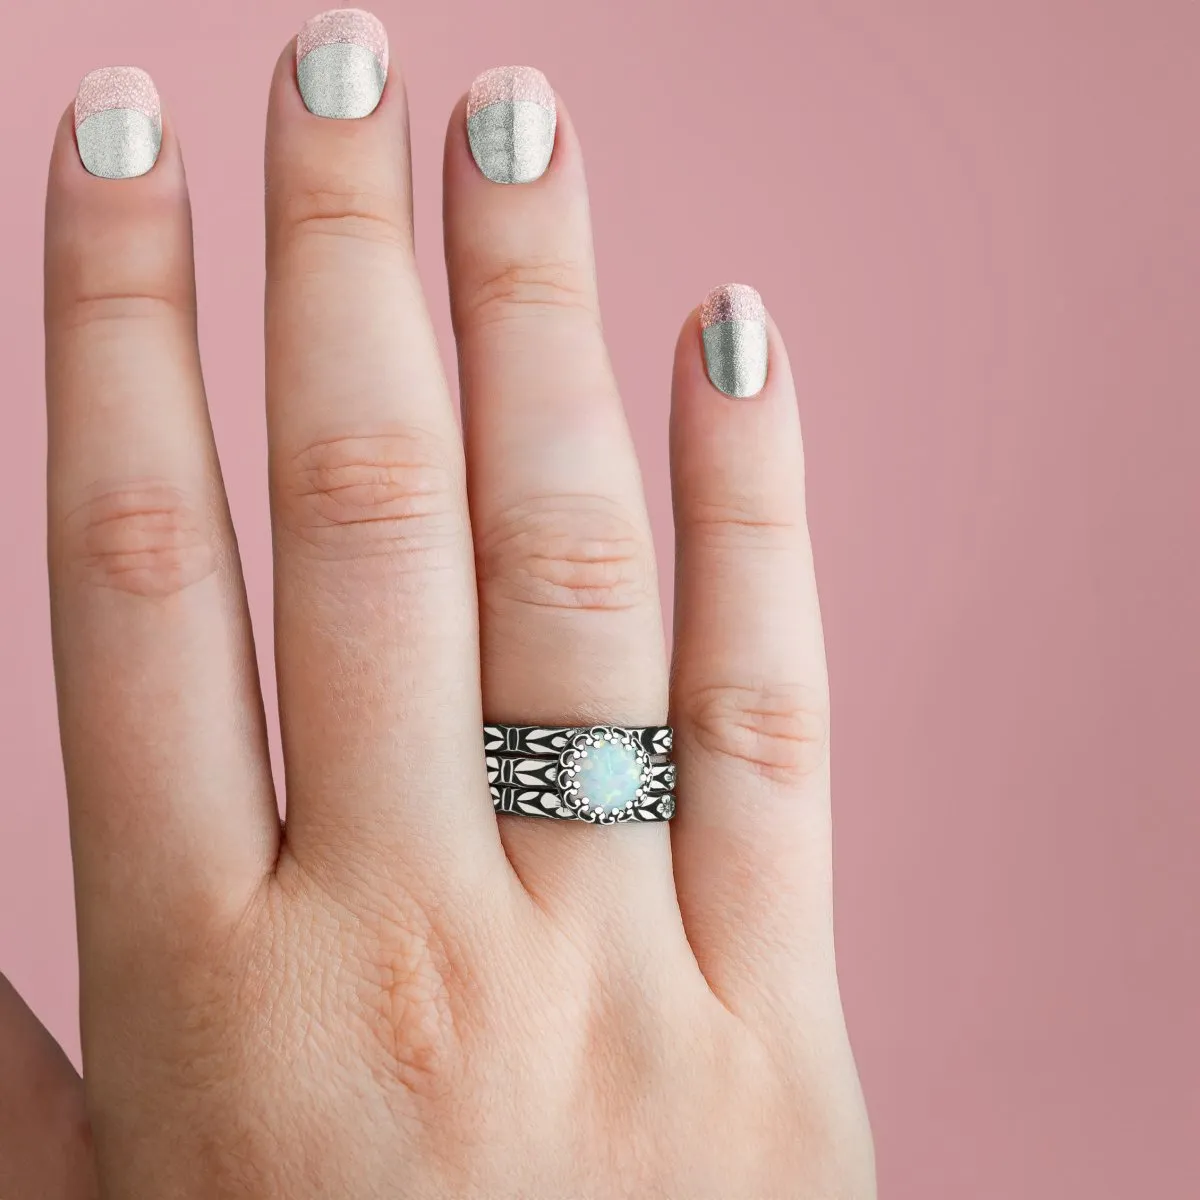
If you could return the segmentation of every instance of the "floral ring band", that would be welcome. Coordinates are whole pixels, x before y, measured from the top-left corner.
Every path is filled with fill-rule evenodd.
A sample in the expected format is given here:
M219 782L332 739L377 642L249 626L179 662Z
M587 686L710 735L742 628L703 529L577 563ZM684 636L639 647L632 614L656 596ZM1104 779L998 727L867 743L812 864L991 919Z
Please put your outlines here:
M662 726L632 728L604 725L585 727L554 727L489 724L484 726L484 745L487 774L495 812L603 824L631 821L666 821L674 815L676 767L668 758L673 739L671 728Z

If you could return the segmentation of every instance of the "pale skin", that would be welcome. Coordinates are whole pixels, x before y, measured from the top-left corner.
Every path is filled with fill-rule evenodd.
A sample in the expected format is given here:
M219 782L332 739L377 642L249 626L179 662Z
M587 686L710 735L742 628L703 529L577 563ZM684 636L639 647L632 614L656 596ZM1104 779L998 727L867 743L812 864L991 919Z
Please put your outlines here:
M298 96L290 45L274 72L268 121L266 357L277 672L287 786L287 824L280 826L240 568L211 434L197 348L190 216L180 148L168 113L157 165L137 180L97 180L81 168L68 112L52 151L46 225L50 563L55 659L76 879L84 1068L82 1080L12 990L0 984L0 1195L6 1200L455 1197L872 1198L871 1140L840 1006L832 942L827 682L804 500L799 412L785 347L770 321L770 375L757 398L730 400L705 377L697 312L684 320L675 351L670 438L678 549L674 649L665 647L652 546L638 470L599 321L581 148L561 96L554 158L538 182L492 185L471 162L460 101L446 137L444 233L465 420L460 432L413 261L406 99L398 63L372 116L346 122L312 117ZM597 826L493 814L479 748L481 721L654 725L669 717L676 730L679 812L673 823Z

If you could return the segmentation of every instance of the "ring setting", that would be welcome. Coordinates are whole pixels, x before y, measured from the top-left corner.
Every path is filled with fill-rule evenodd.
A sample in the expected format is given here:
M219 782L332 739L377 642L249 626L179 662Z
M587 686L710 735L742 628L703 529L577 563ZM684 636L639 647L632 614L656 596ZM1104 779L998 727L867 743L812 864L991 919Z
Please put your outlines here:
M607 816L620 820L618 814L632 811L636 803L645 797L652 781L652 765L649 755L626 729L598 726L574 737L570 745L560 753L558 775L559 793L565 805L574 808L585 821L595 811L598 821Z

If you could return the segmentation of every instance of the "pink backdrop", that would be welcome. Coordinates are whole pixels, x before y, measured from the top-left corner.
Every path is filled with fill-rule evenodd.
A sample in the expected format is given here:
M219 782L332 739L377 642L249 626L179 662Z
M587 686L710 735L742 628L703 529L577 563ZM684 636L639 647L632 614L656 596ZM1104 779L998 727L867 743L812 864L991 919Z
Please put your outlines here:
M671 350L679 321L710 285L730 277L756 283L789 338L800 381L811 468L811 506L835 685L838 921L846 1002L875 1125L884 1195L932 1200L1195 1195L1200 1114L1200 771L1195 760L1200 616L1200 339L1200 148L1195 0L742 0L377 1L412 94L421 262L449 349L439 226L441 138L450 106L480 68L515 61L540 65L567 96L588 157L608 332L645 466L662 553L671 551L664 436ZM0 965L76 1055L72 904L45 602L39 240L45 164L54 122L87 68L132 61L155 75L183 138L195 208L204 349L211 403L260 628L270 616L260 347L261 149L267 83L276 52L311 10L297 0L46 0L5 6L0 106L0 349L4 383L0 451Z

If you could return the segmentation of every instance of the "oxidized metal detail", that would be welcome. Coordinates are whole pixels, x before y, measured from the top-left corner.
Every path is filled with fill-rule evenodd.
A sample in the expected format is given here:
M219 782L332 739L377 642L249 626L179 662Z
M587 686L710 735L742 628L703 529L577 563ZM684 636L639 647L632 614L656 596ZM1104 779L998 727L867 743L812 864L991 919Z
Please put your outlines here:
M495 812L604 824L632 821L661 821L671 819L675 811L676 764L664 760L673 745L670 727L631 728L602 725L589 727L513 726L492 724L484 727L485 763Z

